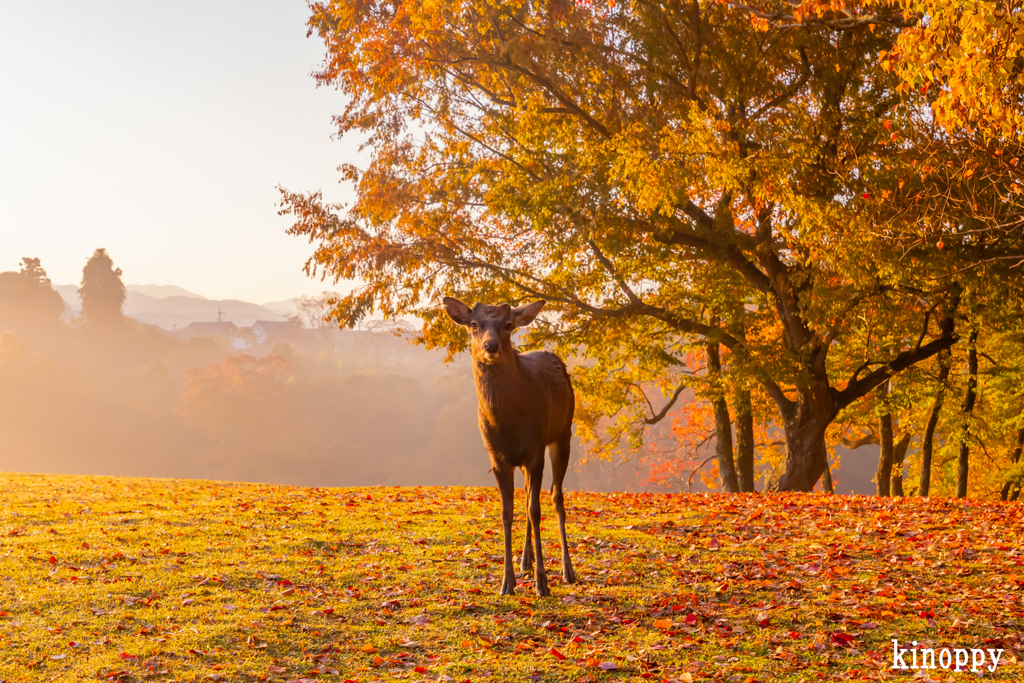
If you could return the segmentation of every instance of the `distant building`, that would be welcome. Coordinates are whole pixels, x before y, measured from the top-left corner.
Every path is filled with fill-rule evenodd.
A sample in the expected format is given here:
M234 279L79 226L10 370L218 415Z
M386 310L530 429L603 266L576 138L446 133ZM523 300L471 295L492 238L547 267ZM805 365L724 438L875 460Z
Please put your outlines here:
M242 349L247 348L248 344L242 335L241 331L233 322L193 322L178 333L182 338L212 337L226 340L233 348Z
M182 336L189 337L207 336L233 338L240 335L240 330L233 322L191 322L182 332Z
M285 338L298 336L304 330L291 321L273 321L257 320L251 327L252 332L258 344L263 344L267 339L274 338Z

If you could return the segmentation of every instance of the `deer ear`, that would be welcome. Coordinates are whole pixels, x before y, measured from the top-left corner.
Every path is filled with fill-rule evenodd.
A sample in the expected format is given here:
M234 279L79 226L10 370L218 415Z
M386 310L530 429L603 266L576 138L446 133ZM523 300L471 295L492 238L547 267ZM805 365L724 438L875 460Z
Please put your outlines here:
M515 327L523 327L528 325L534 320L546 303L543 299L513 310L513 319Z
M443 300L443 305L447 313L452 320L457 323L465 326L469 324L471 311L468 306L458 299L451 297L445 297Z

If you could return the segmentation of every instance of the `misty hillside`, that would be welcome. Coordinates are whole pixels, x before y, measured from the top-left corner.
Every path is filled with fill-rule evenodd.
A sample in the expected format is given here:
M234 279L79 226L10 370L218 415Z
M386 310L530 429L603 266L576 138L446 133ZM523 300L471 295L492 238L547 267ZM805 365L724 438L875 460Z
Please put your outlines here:
M173 285L126 285L127 295L123 311L128 316L140 322L157 325L168 330L185 327L192 322L217 322L219 313L222 320L233 323L239 327L249 327L258 320L285 321L287 315L299 311L292 300L274 302L270 307L237 300L218 300L210 299ZM76 315L81 309L77 291L79 285L55 285L53 286Z

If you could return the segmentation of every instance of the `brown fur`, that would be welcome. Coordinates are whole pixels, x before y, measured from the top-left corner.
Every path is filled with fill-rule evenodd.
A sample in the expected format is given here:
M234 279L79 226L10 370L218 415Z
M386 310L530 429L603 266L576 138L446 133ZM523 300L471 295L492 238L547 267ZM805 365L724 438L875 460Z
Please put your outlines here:
M511 545L511 530L513 507L514 469L521 468L526 480L528 524L521 564L523 571L529 570L536 556L535 578L537 595L549 595L540 542L540 493L546 447L550 455L553 473L552 495L559 521L564 582L575 582L565 534L565 517L562 484L568 465L575 403L571 382L564 363L554 353L539 351L522 354L513 349L510 338L513 328L529 325L544 305L543 300L514 310L509 304L494 306L477 303L471 309L459 300L445 297L445 310L454 321L470 328L474 378L479 402L478 414L480 431L491 458L492 468L501 494L505 545L505 572L501 595L514 594L515 582Z

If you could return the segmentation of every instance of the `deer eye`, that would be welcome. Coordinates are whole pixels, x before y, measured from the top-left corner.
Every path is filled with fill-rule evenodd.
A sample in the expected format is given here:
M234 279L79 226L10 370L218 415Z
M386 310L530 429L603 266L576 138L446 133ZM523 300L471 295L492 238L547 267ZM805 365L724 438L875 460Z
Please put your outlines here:
M513 324L510 322L509 322L505 324L505 328L507 331L511 331L513 328Z
M473 322L471 322L470 325L470 329L474 331L475 331L479 328L478 327L477 323Z

